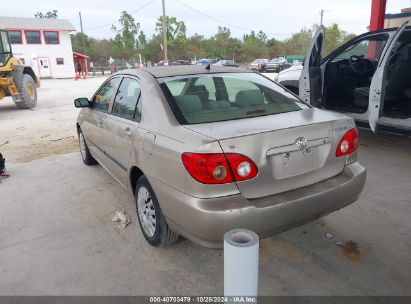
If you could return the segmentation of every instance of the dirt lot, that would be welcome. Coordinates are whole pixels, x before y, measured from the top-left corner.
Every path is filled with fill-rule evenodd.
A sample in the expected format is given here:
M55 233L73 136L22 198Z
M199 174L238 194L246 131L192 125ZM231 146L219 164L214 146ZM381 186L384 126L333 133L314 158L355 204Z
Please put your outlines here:
M39 106L33 110L17 110L10 100L0 103L0 150L7 159L9 178L0 181L0 295L214 295L223 293L223 251L204 249L184 239L172 248L153 248L146 243L135 220L135 206L115 180L100 166L85 167L81 161L74 127L77 111L73 106L73 97L90 96L104 79L98 78L78 81L70 80L44 80L39 95ZM411 295L411 261L409 257L411 250L411 143L410 139L376 135L362 129L361 134L360 159L368 167L368 179L363 193L356 203L317 221L262 241L260 249L260 271L259 294L264 295ZM133 223L123 230L110 221L111 216L117 209L123 209L132 216ZM358 253L348 252L337 246L336 241L351 241L358 243Z
M17 110L10 97L0 103L0 150L7 158L8 162L26 162L52 155L70 153L78 150L77 135L74 126L78 111L73 105L73 99L82 95L89 97L98 87L104 78L94 78L96 79L78 80L46 80L42 81L42 86L38 93L38 106L31 110Z

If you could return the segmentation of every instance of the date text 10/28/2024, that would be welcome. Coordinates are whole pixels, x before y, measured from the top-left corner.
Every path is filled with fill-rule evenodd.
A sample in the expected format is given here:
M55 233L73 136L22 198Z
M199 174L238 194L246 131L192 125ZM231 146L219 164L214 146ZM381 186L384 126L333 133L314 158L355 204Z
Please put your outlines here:
M149 298L149 303L257 303L257 297L239 296L193 296L154 296Z

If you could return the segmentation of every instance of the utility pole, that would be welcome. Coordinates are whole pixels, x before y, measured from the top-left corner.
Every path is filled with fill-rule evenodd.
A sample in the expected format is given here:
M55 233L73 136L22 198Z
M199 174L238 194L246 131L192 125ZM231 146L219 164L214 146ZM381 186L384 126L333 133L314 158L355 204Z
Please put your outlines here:
M167 29L165 9L165 0L162 0L163 21L163 44L164 56L165 64L168 65L168 60L167 43Z
M320 12L321 19L320 20L320 24L322 27L323 23L323 15L324 11L323 8Z
M86 52L85 42L83 28L82 21L81 12L79 12L80 24L81 32L82 36L82 40L83 48L84 55L87 55Z

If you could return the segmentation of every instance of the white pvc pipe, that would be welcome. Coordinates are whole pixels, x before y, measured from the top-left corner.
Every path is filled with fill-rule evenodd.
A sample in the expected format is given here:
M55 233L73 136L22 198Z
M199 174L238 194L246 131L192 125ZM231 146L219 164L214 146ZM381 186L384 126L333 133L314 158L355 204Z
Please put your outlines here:
M243 296L256 297L258 292L259 239L258 235L251 230L243 229L234 229L225 233L224 238L224 296L230 297L235 296Z

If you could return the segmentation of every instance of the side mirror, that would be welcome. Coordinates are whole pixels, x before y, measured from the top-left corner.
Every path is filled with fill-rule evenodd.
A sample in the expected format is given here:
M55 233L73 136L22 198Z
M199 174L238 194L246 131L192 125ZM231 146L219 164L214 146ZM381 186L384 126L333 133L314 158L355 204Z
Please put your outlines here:
M74 104L76 108L82 108L89 107L91 106L91 102L88 98L82 97L80 98L78 98L74 100Z

